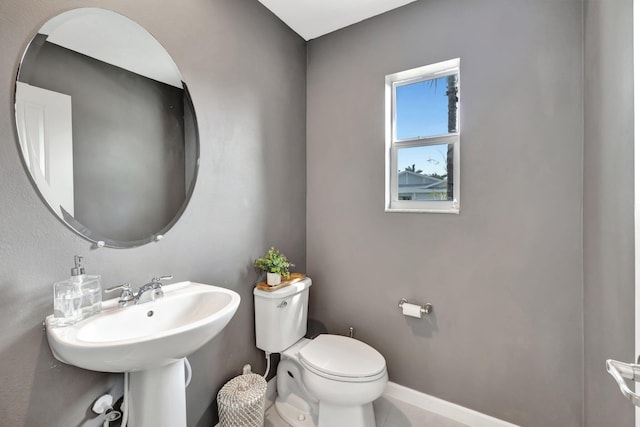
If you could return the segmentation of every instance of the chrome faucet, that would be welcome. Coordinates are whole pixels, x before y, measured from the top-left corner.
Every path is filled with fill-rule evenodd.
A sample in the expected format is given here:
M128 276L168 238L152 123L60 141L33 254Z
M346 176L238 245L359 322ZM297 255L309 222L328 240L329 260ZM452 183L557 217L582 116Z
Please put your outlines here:
M136 293L133 292L130 284L126 283L111 288L105 289L105 293L113 292L117 290L121 290L120 298L118 302L118 307L124 307L131 304L140 304L152 301L163 297L164 293L162 289L162 280L169 280L173 278L172 274L166 276L154 277L150 282L140 287Z
M161 281L164 280L169 280L174 277L171 275L167 275L165 276L155 277L148 283L140 287L134 299L134 304L140 304L152 301L158 298L162 298L164 294Z

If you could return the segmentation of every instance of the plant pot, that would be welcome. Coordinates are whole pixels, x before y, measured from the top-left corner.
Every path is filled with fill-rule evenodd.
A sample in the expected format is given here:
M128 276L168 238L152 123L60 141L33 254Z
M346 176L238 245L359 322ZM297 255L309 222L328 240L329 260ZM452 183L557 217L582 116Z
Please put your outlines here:
M267 272L267 284L270 286L275 286L280 284L281 282L281 275L277 273L271 273Z

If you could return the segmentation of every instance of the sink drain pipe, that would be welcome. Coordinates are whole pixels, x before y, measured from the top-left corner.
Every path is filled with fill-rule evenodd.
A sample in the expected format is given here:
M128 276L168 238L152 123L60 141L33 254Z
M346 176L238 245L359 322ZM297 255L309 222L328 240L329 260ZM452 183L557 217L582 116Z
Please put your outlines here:
M113 397L109 394L105 394L97 399L92 407L93 412L99 415L104 415L104 420L103 426L108 427L110 422L118 420L121 416L121 412L113 409Z

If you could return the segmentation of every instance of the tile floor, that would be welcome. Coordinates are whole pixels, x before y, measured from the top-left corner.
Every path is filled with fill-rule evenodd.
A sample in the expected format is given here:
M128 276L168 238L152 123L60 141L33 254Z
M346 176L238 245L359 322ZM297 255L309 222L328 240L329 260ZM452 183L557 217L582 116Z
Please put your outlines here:
M383 396L374 402L374 411L377 427L469 427L469 426L409 404L387 396ZM289 427L278 415L273 405L270 406L265 415L265 427Z

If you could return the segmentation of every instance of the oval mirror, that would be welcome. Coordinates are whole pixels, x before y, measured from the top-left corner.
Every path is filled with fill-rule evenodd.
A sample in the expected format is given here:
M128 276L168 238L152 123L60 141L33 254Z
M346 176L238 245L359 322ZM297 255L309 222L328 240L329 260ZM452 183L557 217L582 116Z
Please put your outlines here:
M138 24L120 14L97 8L83 8L64 12L45 23L28 46L21 61L16 81L15 111L19 144L25 166L35 187L54 213L74 231L91 241L110 247L124 248L138 246L161 238L179 218L186 206L194 188L198 169L199 143L196 116L187 87L175 63L159 42Z

